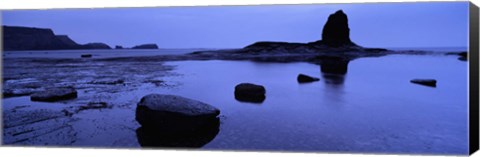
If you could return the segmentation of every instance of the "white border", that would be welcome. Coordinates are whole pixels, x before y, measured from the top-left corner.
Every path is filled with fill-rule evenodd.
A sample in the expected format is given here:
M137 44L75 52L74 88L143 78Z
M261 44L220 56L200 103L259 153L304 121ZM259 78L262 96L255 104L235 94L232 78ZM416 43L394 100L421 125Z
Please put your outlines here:
M244 5L267 4L296 4L329 3L352 3L375 2L425 2L429 0L222 0L178 0L172 1L150 0L0 0L0 10L23 9L41 9L64 8L91 8L114 7L143 7L166 6L195 6L218 5ZM105 157L120 157L133 156L137 157L152 156L193 156L198 157L228 156L234 157L255 156L277 156L282 157L301 156L305 157L318 156L334 156L338 157L355 156L414 156L412 155L375 155L353 154L338 154L316 153L288 153L266 152L244 152L222 151L191 151L169 150L150 150L130 149L98 149L76 148L45 148L23 147L2 147L0 149L1 156L13 156L26 157L30 156L63 157L67 156L70 157L100 156ZM480 6L480 0L471 0L478 6ZM480 157L480 153L478 152L472 156ZM451 0L434 0L437 1L453 1ZM458 1L465 1L463 0L455 0ZM1 23L1 15L0 20Z

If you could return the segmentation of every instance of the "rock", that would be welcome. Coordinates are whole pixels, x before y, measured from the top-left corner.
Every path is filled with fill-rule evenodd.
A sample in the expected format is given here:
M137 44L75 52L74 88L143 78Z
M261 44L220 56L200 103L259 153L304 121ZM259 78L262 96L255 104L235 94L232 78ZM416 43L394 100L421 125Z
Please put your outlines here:
M59 38L55 35L51 29L37 28L26 27L8 26L3 26L3 41L4 39L3 48L5 50L47 50L68 49L76 48L68 45L71 43L64 43L66 37L62 36Z
M410 81L410 82L418 84L432 87L436 87L436 85L437 81L434 79L414 79Z
M300 83L306 83L311 82L318 81L321 79L313 77L303 74L299 74L297 77L297 81Z
M124 80L122 79L108 78L105 78L101 79L95 80L90 83L95 84L104 84L108 85L123 84L124 82Z
M72 99L77 97L77 92L74 88L68 87L61 87L59 88L53 88L47 89L44 91L39 92L32 94L30 98L31 98L32 101L37 101L52 102L62 100Z
M136 112L136 120L143 126L141 127L151 131L155 131L157 135L190 135L203 128L207 127L216 121L219 114L220 110L212 106L202 102L174 95L150 94L143 97L137 105Z
M83 49L111 49L111 47L104 43L88 43L80 46L82 50Z
M92 56L92 54L83 54L82 53L81 58L91 58Z
M348 24L348 20L347 16L342 10L338 10L338 11L328 17L328 19L325 25L324 26L322 33L322 43L332 47L338 47L348 45L354 45L350 39L349 35L350 31Z
M91 43L83 45L78 44L66 35L55 35L53 30L45 28L19 27L21 26L2 26L4 43L3 44L3 49L8 51L17 50L51 50L74 49L111 49L109 46L103 43Z
M133 49L158 49L158 46L155 44L142 44L144 45L138 45L131 48Z
M109 108L108 104L105 102L90 102L85 106L80 106L78 109L78 111L93 109L98 109Z
M123 47L119 45L117 45L116 44L115 49L123 49Z
M234 90L235 97L237 100L247 102L252 102L259 103L264 101L266 97L265 96L266 91L264 87L260 85L257 85L249 83L242 83L235 86L235 92Z

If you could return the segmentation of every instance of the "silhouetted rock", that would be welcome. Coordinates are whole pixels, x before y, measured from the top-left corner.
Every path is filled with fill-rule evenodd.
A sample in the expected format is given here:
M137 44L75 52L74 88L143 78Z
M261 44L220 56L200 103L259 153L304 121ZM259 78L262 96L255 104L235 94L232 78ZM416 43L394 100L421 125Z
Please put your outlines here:
M304 74L299 74L297 77L297 81L300 83L306 83L310 82L319 81L319 78L312 77Z
M118 45L117 46L116 44L115 49L124 49L122 46Z
M77 91L74 89L70 87L61 87L59 88L50 88L43 91L32 94L30 98L31 98L32 101L39 101L52 102L62 100L72 99L77 97Z
M252 102L259 103L264 101L266 97L265 96L266 91L264 87L260 85L257 85L249 83L242 83L235 86L235 92L234 90L235 97L237 100L247 102Z
M84 49L111 49L111 47L106 44L102 43L88 43L80 46Z
M195 134L195 132L215 122L220 112L217 108L199 101L173 95L151 94L143 97L137 105L136 112L136 119L146 130L154 131L156 135L186 135Z
M15 50L51 50L74 49L111 49L108 45L101 43L93 43L82 45L78 44L66 35L55 35L51 29L39 28L26 27L14 26L3 26L3 49L8 51Z
M92 54L83 54L82 53L81 58L91 58L92 56Z
M108 85L123 84L124 82L124 80L119 78L105 78L101 79L98 79L91 82L93 84L104 84Z
M468 59L468 53L466 52L449 52L445 54L448 55L458 55L459 57L458 59L462 61L467 61Z
M349 46L354 45L351 41L349 36L350 32L347 15L341 10L340 10L330 15L325 25L324 26L322 33L322 42L327 45L332 47Z
M35 28L24 27L8 26L3 26L3 49L8 51L9 50L47 50L68 49L75 48L75 46L71 46L69 42L63 42L69 37L63 36L59 38L55 35L51 29Z
M158 49L158 46L155 44L142 44L144 45L138 45L131 48L133 49Z
M56 35L56 38L63 42L65 44L69 46L67 47L75 48L73 47L78 47L79 44L78 44L66 35Z
M111 106L107 106L109 105L105 102L89 102L87 105L81 106L78 108L78 111L93 109L101 109L108 108Z
M410 81L410 82L423 85L432 87L436 87L436 85L437 81L434 79L414 79Z

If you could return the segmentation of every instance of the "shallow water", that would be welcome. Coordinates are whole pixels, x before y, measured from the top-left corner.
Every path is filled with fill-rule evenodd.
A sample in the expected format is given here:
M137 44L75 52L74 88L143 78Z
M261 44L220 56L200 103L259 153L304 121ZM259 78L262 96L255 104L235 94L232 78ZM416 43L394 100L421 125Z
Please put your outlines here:
M203 148L210 149L271 150L318 151L388 152L407 153L459 154L467 152L467 63L459 61L453 57L437 56L415 56L394 55L378 58L365 58L351 61L346 75L342 77L322 77L319 66L306 63L267 63L220 61L190 61L172 62L168 65L178 66L176 72L184 75L180 77L172 77L171 80L181 83L178 89L162 91L200 100L220 108L224 117L220 131L215 139ZM264 85L267 91L266 100L260 104L245 103L235 100L233 94L234 86L243 82L249 82ZM438 83L436 88L413 84L408 81L415 78L436 78ZM321 81L305 84L297 84L296 79L298 72L321 78Z
M58 103L47 103L55 106L54 111L60 105L64 108L79 106L95 99L107 102L113 107L109 109L81 111L73 115L67 125L76 133L69 143L58 142L53 144L61 145L107 147L140 147L141 143L136 132L139 126L134 119L135 104L145 95L152 93L174 94L202 101L221 109L219 133L201 149L254 150L356 152L408 153L447 154L464 154L468 152L467 62L459 61L456 56L431 55L391 55L377 58L363 58L349 61L347 75L323 75L318 65L306 63L261 63L246 61L179 61L162 63L130 63L116 69L136 68L151 72L145 69L157 66L174 67L173 71L174 75L156 75L138 76L128 71L122 74L127 76L124 86L114 85L107 88L90 85L84 81L76 81L82 88L77 99ZM236 84L247 82L263 85L267 89L266 100L262 103L246 103L235 100L233 92ZM38 106L39 102L30 102L28 96L3 99L4 112L20 105ZM416 78L432 78L438 81L436 88L413 84L408 81ZM296 78L299 73L321 78L318 82L298 84ZM150 82L145 82L144 78L165 81L162 85L158 86ZM120 63L102 63L103 68ZM93 68L81 68L77 74ZM33 142L26 145L43 145Z

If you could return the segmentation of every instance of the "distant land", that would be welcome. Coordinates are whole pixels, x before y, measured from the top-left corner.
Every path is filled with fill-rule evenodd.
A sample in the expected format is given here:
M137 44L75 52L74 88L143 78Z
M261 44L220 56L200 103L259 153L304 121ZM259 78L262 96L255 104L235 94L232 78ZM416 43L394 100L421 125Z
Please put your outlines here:
M54 34L52 30L47 28L21 27L23 26L2 26L3 34L3 50L8 51L35 50L64 50L87 49L112 49L109 45L99 42L95 42L84 44L79 44L66 35L58 35ZM158 46L155 44L144 44L132 47L132 49L158 49Z

